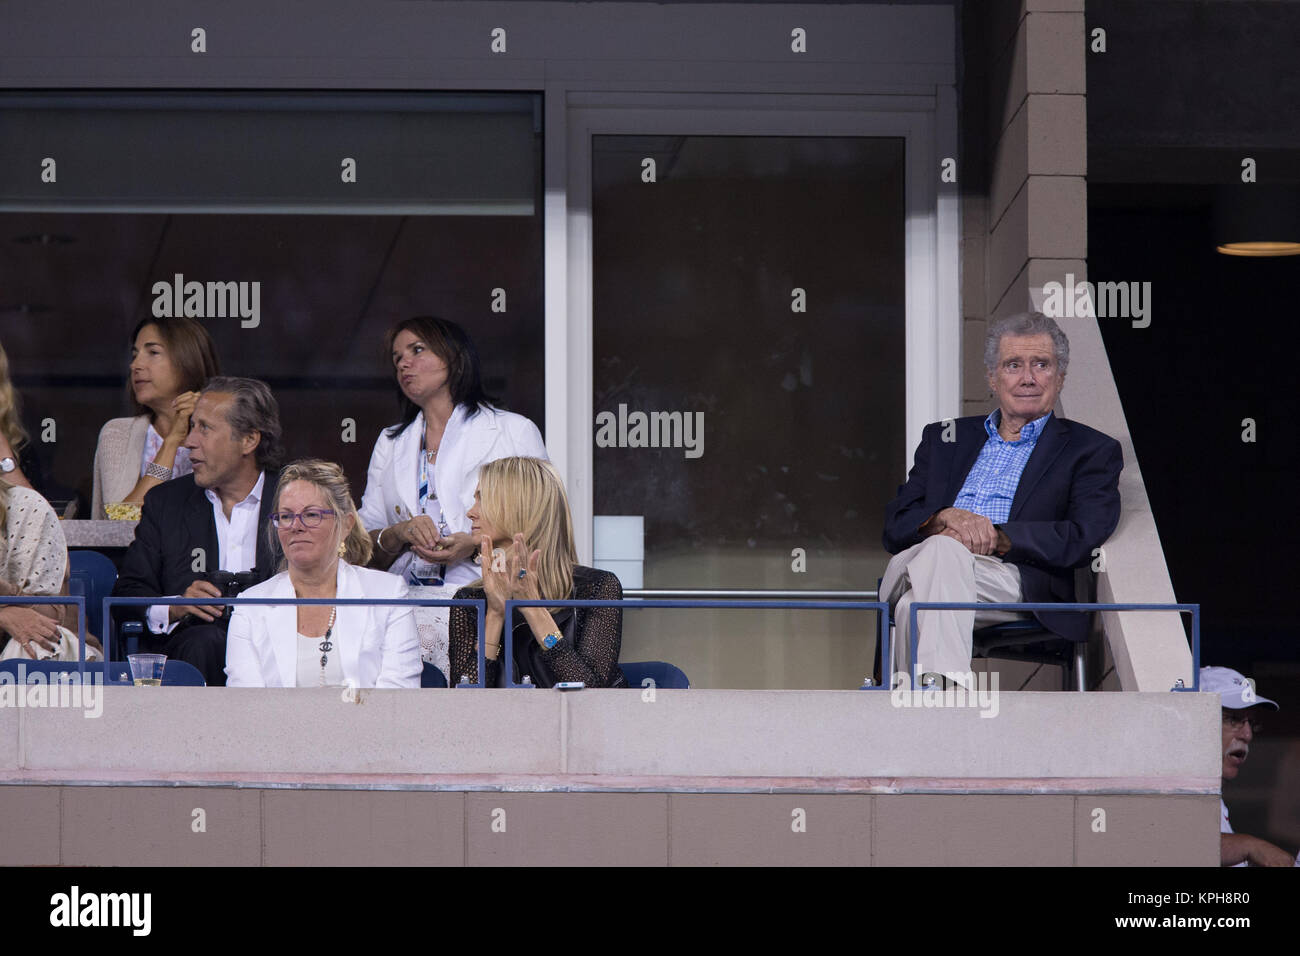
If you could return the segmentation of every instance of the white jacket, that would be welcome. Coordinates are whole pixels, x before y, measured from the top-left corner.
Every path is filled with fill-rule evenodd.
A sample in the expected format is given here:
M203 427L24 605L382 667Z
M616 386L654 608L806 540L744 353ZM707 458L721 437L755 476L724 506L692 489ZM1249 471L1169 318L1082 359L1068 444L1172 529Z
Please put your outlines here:
M338 606L332 640L339 652L345 681L351 686L366 688L419 687L423 664L411 606L376 605ZM296 687L298 659L297 606L236 606L228 627L226 662L227 687ZM336 590L338 598L406 598L408 589L402 579L386 572L354 566L339 560ZM260 598L295 597L287 570L242 592L240 596Z
M491 461L516 456L549 459L540 432L530 420L518 414L487 408L468 418L466 406L457 405L447 423L433 470L434 485L450 532L470 532L471 524L466 515L472 506L480 466ZM359 514L364 527L372 533L418 515L419 449L426 422L422 413L394 440L382 431L374 446ZM465 561L448 569L448 584L465 584L480 576L472 562ZM391 569L400 574L408 562L404 556ZM393 542L387 537L384 544L391 547Z

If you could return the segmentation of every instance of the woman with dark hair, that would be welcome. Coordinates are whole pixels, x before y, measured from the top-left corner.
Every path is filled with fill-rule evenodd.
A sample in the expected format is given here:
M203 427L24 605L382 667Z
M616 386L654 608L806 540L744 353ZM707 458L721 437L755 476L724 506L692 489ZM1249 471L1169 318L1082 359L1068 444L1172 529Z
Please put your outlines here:
M414 317L401 322L390 331L387 342L400 397L403 420L381 433L374 447L359 515L376 544L370 566L403 575L412 586L411 597L451 597L458 588L479 578L473 559L477 548L468 517L481 464L511 456L548 457L539 430L528 418L498 409L483 388L477 351L467 333L456 323L434 317ZM447 608L417 608L416 617L424 659L447 674Z
M126 394L138 413L134 416L112 419L102 427L95 453L91 519L107 518L106 505L140 505L149 490L167 480L190 473L189 454L184 445L198 393L209 379L220 374L215 348L206 328L190 317L167 317L143 319L132 333L132 357Z

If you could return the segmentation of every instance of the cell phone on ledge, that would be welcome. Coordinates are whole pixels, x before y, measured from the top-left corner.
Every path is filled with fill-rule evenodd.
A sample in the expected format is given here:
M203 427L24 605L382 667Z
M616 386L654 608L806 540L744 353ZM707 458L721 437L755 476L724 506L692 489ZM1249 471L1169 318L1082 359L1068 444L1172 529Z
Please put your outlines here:
M576 682L559 682L554 685L554 689L562 691L568 691L585 689L585 682L578 681Z

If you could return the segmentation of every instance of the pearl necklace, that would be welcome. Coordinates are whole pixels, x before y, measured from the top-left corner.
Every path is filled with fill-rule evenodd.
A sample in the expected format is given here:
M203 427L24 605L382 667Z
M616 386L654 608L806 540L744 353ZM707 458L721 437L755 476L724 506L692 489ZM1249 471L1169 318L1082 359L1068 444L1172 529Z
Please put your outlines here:
M322 653L320 659L321 670L319 680L319 686L326 686L325 682L326 668L328 661L328 654L333 648L333 644L330 639L332 635L332 629L336 619L337 607L335 606L331 611L326 631L321 641L319 649Z

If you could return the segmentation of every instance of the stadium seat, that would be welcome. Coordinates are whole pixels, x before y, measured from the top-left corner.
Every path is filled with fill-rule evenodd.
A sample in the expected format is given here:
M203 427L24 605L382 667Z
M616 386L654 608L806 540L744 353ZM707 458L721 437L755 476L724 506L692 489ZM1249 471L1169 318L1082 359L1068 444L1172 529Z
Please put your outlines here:
M102 640L102 600L110 595L117 576L117 569L109 558L98 551L72 548L69 552L69 590L72 595L83 594L86 598L86 630Z
M0 673L11 673L17 678L20 666L27 683L32 683L34 674L42 674L42 682L48 683L53 676L78 673L78 662L72 662L11 659L0 662ZM194 666L180 660L168 660L164 666L163 686L206 686L201 674ZM131 684L130 669L124 662L109 662L107 673L101 663L86 664L86 674L107 674L106 684Z
M125 661L128 655L139 653L139 641L144 629L144 624L137 620L122 622L119 627L119 639L114 642L114 660Z
M21 674L25 683L49 683L51 678L63 674L76 673L78 669L78 662L39 661L15 658L0 661L0 674L11 674L15 683ZM85 666L88 674L97 672L102 674L102 663L90 663ZM38 674L42 676L38 680L32 679Z
M1087 691L1086 658L1087 641L1074 642L1047 630L1034 618L1000 623L976 629L973 634L973 658L1013 660L1060 666L1062 670L1062 690Z
M1087 641L1074 642L1046 630L1033 617L1028 619L996 624L977 629L973 635L973 657L1013 660L1060 666L1062 670L1062 690L1088 691L1087 668ZM1075 598L1078 602L1096 602L1096 578L1086 567L1075 571Z
M690 683L684 672L670 663L659 661L624 663L619 664L630 687L639 690L647 678L653 681L653 687L664 689L690 689Z
M192 665L183 661L170 659L165 662L162 682L164 686L207 686L200 671ZM112 662L110 666L109 683L130 684L131 680L129 666L123 662Z
M1021 619L994 624L975 629L972 636L972 658L1013 660L1060 666L1062 670L1062 690L1087 691L1086 657L1087 641L1076 643L1047 630L1034 618L1027 616ZM1076 573L1076 589L1083 601L1093 601L1092 582ZM883 677L878 647L875 678L878 683ZM891 612L889 623L892 639L894 624ZM878 578L877 585L878 590L883 579Z
M424 662L422 675L420 684L421 688L447 688L448 685L445 677L439 668L428 662Z

